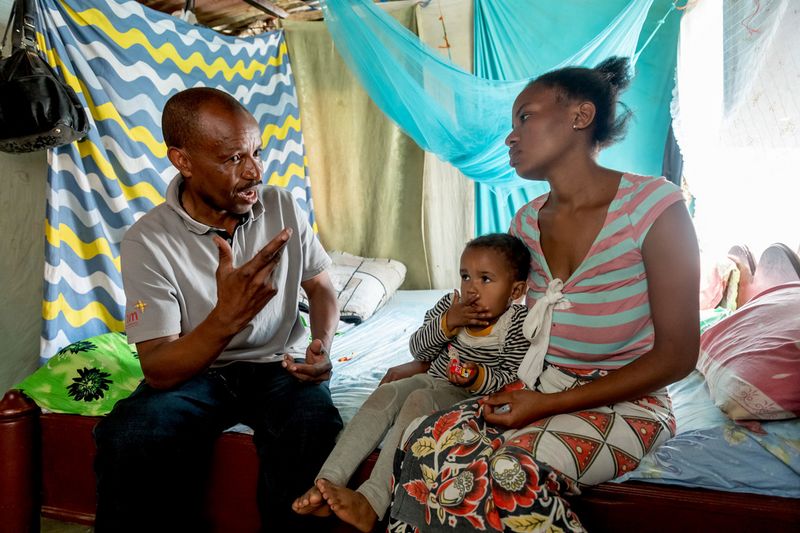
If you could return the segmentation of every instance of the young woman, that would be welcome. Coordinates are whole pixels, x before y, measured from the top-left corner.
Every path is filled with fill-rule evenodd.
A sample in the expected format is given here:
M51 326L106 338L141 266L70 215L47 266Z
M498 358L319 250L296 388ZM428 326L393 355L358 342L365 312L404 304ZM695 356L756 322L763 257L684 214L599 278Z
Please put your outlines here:
M401 469L396 472L390 531L523 530L525 526L580 531L584 528L560 496L579 493L580 486L601 483L636 467L643 456L674 434L675 426L666 386L688 374L694 366L699 346L699 256L694 230L679 189L662 178L639 177L597 165L597 152L622 136L629 113L616 117L617 94L629 84L627 59L611 58L594 68L564 68L538 77L517 97L513 109L513 130L507 139L512 167L525 179L548 181L551 191L519 209L509 231L524 241L532 255L526 304L543 317L532 344L542 346L537 361L524 361L519 375L527 385L525 389L492 394L478 401L466 401L426 419L403 444ZM537 364L545 368L537 380Z

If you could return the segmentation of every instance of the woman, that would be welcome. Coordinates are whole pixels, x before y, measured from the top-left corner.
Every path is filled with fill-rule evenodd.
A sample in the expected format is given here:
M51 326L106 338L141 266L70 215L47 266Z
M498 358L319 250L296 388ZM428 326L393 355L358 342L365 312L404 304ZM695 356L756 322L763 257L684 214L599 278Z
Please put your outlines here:
M509 530L531 530L551 526L572 532L584 530L561 496L580 493L580 486L602 483L636 467L643 456L674 434L675 424L665 386L687 375L694 368L699 345L699 255L694 230L679 189L662 178L635 176L599 166L595 159L599 151L621 137L630 112L616 117L617 96L629 83L627 59L610 58L593 69L568 67L538 77L518 96L513 108L513 130L507 139L512 167L525 179L549 181L550 192L519 209L509 231L527 244L532 256L527 298L531 316L537 316L531 350L519 371L526 388L497 393L478 400L465 402L427 418L407 439L398 454L391 531ZM531 378L544 363L540 379Z

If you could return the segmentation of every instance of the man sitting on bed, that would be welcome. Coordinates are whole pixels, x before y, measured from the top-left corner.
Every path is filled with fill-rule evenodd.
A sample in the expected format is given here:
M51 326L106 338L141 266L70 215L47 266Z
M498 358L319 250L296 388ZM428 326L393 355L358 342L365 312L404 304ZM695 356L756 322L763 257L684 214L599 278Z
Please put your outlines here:
M214 89L194 87L172 96L163 110L162 126L169 159L179 172L167 188L166 201L145 215L127 231L121 246L122 272L127 301L126 327L129 340L136 343L145 380L130 397L120 402L96 427L98 499L97 531L207 531L202 498L214 441L222 431L240 421L252 427L261 462L258 502L265 531L320 531L319 521L291 513L290 502L309 486L343 425L326 384L332 371L328 353L338 320L337 300L326 269L331 262L289 191L262 184L261 133L255 118L230 95ZM308 294L313 342L309 342L297 311L300 286ZM306 358L297 362L291 354Z

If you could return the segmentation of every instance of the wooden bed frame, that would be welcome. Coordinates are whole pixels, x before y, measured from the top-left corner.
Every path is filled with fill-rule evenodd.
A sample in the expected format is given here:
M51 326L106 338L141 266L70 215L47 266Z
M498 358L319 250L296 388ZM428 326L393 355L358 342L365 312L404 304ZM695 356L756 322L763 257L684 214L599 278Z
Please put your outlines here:
M96 501L93 465L95 450L92 432L98 418L61 414L42 414L34 402L18 391L11 390L0 403L0 531L19 532L38 531L40 516L71 522L93 524ZM605 483L587 490L570 504L590 532L649 531L800 531L800 500L637 482L620 483ZM212 530L227 533L259 531L260 521L255 500L258 458L250 435L225 433L217 441L207 489L207 507ZM800 280L800 260L788 247L772 246L762 256L751 281L762 289L781 283ZM357 484L366 479L377 457L374 453L361 466L351 482ZM335 533L353 533L354 529L340 522ZM754 297L756 291L747 283L739 290ZM742 258L733 253L733 260Z
M38 530L39 516L70 522L93 524L96 501L93 464L95 449L91 431L98 418L59 414L41 414L34 403L19 393L9 392L0 404L0 492L3 496L0 506L0 530L18 533ZM800 500L633 482L620 484L605 483L586 491L570 503L590 532L646 531L650 532L685 531L800 531ZM207 495L209 517L213 531L231 533L259 531L260 521L255 499L258 465L255 448L249 435L228 433L220 437L216 444ZM377 456L373 453L354 476L355 484L367 478ZM354 529L341 523L336 526L336 533L355 533Z

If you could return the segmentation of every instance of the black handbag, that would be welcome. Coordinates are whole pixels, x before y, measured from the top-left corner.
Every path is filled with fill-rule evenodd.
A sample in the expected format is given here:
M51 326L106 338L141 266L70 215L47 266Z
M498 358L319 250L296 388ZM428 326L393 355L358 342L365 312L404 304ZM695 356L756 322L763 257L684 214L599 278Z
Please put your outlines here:
M8 57L0 59L0 150L15 153L29 152L61 146L83 138L89 130L89 123L85 112L75 92L58 78L57 73L39 56L35 38L35 0L15 0L6 32L13 25L12 52Z

